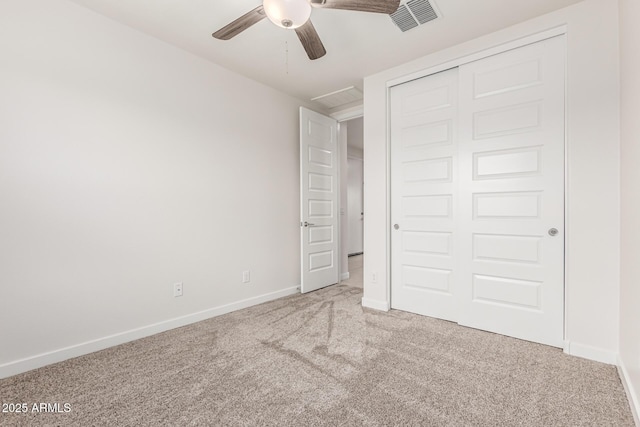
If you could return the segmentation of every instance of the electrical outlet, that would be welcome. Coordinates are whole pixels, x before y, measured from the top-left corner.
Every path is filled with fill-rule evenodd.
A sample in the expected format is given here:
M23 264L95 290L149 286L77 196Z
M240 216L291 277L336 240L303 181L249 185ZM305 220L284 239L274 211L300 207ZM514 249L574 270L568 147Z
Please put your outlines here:
M248 270L244 271L243 270L242 277L242 283L249 283L250 281L250 271Z
M179 283L175 283L173 286L173 296L176 297L181 297L183 294L183 283L181 282Z

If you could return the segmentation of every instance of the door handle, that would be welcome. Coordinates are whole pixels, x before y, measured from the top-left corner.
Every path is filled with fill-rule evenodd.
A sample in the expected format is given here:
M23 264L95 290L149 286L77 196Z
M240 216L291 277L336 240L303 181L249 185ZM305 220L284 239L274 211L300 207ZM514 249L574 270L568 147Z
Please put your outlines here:
M558 230L556 228L552 228L548 230L548 234L553 237L554 235L555 237L558 233Z
M400 224L394 224L393 228L396 230L398 230L400 228L399 225Z
M311 227L316 225L317 224L310 223L306 221L303 224L304 227Z

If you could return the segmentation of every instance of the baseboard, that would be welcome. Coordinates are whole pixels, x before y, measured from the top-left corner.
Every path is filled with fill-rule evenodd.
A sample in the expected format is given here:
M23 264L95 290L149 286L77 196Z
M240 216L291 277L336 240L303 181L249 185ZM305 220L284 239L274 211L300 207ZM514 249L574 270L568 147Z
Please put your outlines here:
M364 307L382 311L388 311L390 310L390 306L388 301L383 301L375 300L364 298L362 298L362 306Z
M128 342L187 325L280 298L294 294L299 293L301 287L297 286L243 300L172 319L101 338L19 360L0 365L0 379L5 378L55 363L91 353Z
M340 281L348 280L350 277L350 273L348 272L344 273L342 273L340 279L342 280Z
M616 365L618 361L618 357L617 353L599 348L577 343L568 341L565 341L564 352L571 355L591 360L613 365Z
M635 388L624 363L622 359L618 356L618 363L617 365L620 378L628 398L630 406L635 422L636 426L640 427L640 402L637 394Z

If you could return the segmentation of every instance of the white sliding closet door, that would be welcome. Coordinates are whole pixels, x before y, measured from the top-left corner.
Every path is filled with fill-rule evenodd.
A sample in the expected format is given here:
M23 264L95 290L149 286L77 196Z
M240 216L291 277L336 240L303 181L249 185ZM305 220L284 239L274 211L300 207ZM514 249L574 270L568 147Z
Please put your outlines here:
M463 325L559 347L563 347L564 283L564 86L565 37L557 37L465 64L460 67L393 87L390 94L391 124L391 250L392 264L391 307L458 322Z
M558 37L460 66L460 130L459 153L460 177L459 265L461 297L460 324L559 347L563 344L564 275L564 38Z
M394 308L454 321L457 317L458 304L455 298L454 251L455 230L457 130L457 68L391 88L392 125L391 130L392 192L392 220L395 225L392 231L392 303Z

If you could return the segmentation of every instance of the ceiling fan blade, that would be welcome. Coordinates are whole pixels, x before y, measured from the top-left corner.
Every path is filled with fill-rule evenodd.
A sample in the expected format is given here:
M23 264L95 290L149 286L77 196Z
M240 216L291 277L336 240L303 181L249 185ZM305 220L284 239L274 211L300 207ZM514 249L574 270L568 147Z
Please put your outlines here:
M213 37L222 40L228 40L237 35L251 26L265 18L266 17L262 4L254 9L212 34Z
M315 60L325 55L326 51L319 36L310 20L300 27L295 29L295 31L303 46L310 60Z
M311 6L322 8L340 9L388 14L394 13L398 8L401 0L310 0Z

